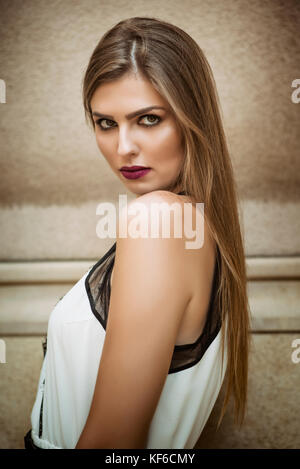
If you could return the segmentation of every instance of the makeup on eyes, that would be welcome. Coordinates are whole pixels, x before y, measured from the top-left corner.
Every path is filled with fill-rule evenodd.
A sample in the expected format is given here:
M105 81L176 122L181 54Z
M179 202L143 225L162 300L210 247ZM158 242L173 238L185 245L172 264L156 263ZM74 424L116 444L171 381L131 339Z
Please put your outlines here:
M156 126L157 125L161 122L162 118L159 116L155 114L146 114L144 115L143 115L138 118L138 122L143 119L148 118L155 118L156 120L156 122L148 124L138 124L140 125L147 128ZM110 125L107 127L103 127L100 123L104 121L109 122L115 122L111 119L107 118L100 118L95 121L95 123L100 129L101 130L105 131L110 129L116 127L115 125Z

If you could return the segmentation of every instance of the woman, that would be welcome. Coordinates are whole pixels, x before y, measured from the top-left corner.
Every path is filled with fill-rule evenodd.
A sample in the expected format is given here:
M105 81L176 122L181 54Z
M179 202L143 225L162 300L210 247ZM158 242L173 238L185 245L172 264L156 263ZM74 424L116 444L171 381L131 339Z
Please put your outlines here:
M177 238L120 236L117 228L117 240L109 250L76 284L54 308L49 319L47 349L40 377L38 391L31 417L32 429L25 438L27 447L46 448L194 448L214 405L226 375L227 388L218 427L221 423L230 395L234 397L236 423L243 423L246 407L249 341L249 321L244 251L239 222L235 186L232 169L218 107L217 94L211 70L200 48L192 38L178 27L157 19L136 17L121 21L104 35L91 56L83 81L83 96L86 115L94 130L98 147L113 171L136 197L122 213L121 220L133 221L132 213L142 202L144 220L149 222L154 204L161 204L170 209L175 202L183 210L175 212L170 228L185 226L184 204L191 204L193 217L198 215L196 203L204 202L205 212L203 219L204 243L199 249L186 249L186 235Z

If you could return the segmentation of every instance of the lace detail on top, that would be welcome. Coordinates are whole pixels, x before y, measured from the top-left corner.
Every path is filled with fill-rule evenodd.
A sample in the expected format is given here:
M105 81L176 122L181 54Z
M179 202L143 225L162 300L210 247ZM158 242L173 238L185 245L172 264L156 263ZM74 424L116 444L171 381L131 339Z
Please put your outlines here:
M217 303L217 290L219 282L219 264L217 256L209 305L205 325L202 334L194 343L181 345L175 345L168 374L188 368L198 363L210 345L217 335L221 327L221 318L219 309ZM85 285L92 311L95 316L99 321L104 329L106 329L108 315L111 290L110 285L110 279L115 259L116 241L109 250L91 269L85 280Z

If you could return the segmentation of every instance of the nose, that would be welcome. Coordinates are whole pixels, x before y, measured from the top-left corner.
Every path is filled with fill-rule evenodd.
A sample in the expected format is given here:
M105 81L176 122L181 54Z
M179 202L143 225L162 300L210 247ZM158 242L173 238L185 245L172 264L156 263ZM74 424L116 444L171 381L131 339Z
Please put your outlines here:
M136 153L138 152L138 148L134 140L132 135L129 130L124 127L119 127L118 146L118 148L117 153L121 156L125 156L132 153Z

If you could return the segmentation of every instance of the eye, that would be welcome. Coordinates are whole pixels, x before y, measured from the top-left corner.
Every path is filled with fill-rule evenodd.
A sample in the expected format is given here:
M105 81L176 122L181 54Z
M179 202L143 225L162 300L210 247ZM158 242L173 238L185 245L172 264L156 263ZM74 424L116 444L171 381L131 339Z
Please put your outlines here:
M146 124L140 124L142 125L146 125L144 126L150 127L156 125L160 122L161 118L158 116L153 114L149 114L141 117L140 120L147 119L148 119L148 122L150 122L150 125ZM154 122L153 120L154 118Z
M96 125L102 130L108 130L114 126L112 125L107 125L103 126L102 123L103 122L109 123L113 123L114 121L107 119L103 118L96 120Z

